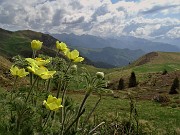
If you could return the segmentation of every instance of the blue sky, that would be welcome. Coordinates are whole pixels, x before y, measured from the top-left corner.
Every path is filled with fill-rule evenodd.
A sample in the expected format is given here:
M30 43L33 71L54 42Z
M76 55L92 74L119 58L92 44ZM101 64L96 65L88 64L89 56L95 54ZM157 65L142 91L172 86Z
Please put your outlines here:
M112 3L115 3L119 1L120 0L111 0Z
M109 37L132 36L139 37L148 39L165 38L175 39L180 38L180 0L113 0L48 0L15 0L12 4L12 0L0 0L0 27L5 29L12 30L16 30L29 29L42 32L59 33L72 33L80 35L83 34L100 35L103 37Z
M123 1L121 0L111 0L111 1L113 4L118 2L119 1ZM138 1L140 0L124 0L128 2L129 1L139 2Z

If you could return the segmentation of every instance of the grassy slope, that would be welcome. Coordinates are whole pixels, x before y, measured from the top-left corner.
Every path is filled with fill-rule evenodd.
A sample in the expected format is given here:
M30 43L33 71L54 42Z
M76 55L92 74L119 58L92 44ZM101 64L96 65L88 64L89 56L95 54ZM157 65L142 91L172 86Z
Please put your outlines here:
M137 73L137 77L140 76L147 75L147 73L153 73L162 72L165 68L168 72L175 71L180 71L180 52L174 53L176 52L157 52L158 55L154 57L148 58L146 59L150 59L149 61L145 61L146 62L141 65L137 66L137 63L139 63L144 60L144 57L150 57L148 56L144 56L139 59L136 61L131 65L127 67L123 68L121 68L111 69L111 73L110 73L106 76L111 79L119 79L121 77L125 77L129 76L132 71L136 71L134 72Z
M13 32L9 32L1 30L0 32L0 36L2 39L0 42L0 49L1 55L9 57L15 56L15 55L23 53L23 54L27 52L30 53L30 42L31 40L27 37L21 36L17 33Z

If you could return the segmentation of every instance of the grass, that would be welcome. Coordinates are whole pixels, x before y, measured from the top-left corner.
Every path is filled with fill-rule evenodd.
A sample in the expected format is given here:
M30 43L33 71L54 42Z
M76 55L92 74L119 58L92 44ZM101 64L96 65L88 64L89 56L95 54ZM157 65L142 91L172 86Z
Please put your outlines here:
M164 68L165 69L169 72L174 71L180 71L180 62L179 64L180 58L180 53L178 52L157 52L158 55L154 58L152 60L150 56L145 56L137 60L138 62L144 59L144 57L146 57L150 59L151 60L146 62L142 65L138 66L133 66L136 65L136 62L131 65L127 66L128 67L118 68L110 69L106 70L107 75L107 79L112 80L116 80L122 77L126 77L130 76L131 72L133 71L138 74L140 74L140 76L139 76L137 75L138 80L140 77L140 79L142 78L141 76L146 76L148 72L149 73L152 73L163 72Z
M138 111L139 119L147 121L152 125L153 129L157 131L157 134L161 134L163 132L161 131L166 131L166 133L170 133L172 132L179 127L180 127L180 109L178 108L167 107L163 107L159 104L152 101L138 101L137 100L136 105ZM128 99L120 98L115 98L111 96L103 96L101 101L95 113L97 115L103 120L104 119L109 119L115 117L116 113L118 113L120 117L125 118L123 117L128 117L129 109L129 101ZM90 110L98 99L99 98L95 95L91 95L91 96L87 102L86 111L87 112ZM80 103L82 100L84 95L75 93L73 95L72 93L67 95L77 102L74 103Z
M180 71L180 63L165 63L161 64L146 64L139 66L132 67L130 68L114 69L114 71L110 72L111 73L107 72L106 76L108 80L119 80L119 78L127 78L129 75L130 77L130 75L133 70L136 74L137 80L141 82L146 80L148 75L148 73L162 73L165 69L169 72L176 71Z
M6 51L4 52L11 56L14 56L21 52L27 51L31 50L29 43L30 40L25 39L27 38L19 37L18 36L11 34L13 35L11 35L8 37L7 37L0 42L2 51Z
M180 63L174 64L176 63L166 63L162 64L147 64L140 66L134 67L132 70L138 73L144 73L157 72L161 72L165 69L169 72L177 70L180 70Z

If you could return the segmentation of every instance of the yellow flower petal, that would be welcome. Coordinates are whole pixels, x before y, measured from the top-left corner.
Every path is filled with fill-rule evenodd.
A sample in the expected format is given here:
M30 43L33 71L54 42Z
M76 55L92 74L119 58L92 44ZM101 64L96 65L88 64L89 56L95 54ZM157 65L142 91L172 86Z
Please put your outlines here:
M70 55L72 56L70 56L71 60L75 60L79 55L79 52L77 50L73 50Z
M78 57L73 61L76 62L81 62L85 59L82 57Z
M30 73L28 72L26 72L24 68L20 69L16 66L12 66L10 70L10 71L13 76L24 77Z
M49 95L47 101L45 100L44 99L43 103L47 109L54 111L56 111L60 108L64 106L61 105L62 99L58 98L57 100L57 98L52 96L53 95Z
M41 58L36 58L34 59L30 58L26 58L26 62L27 60L31 65L33 63L37 65L38 66L44 66L49 63L50 63L50 62L52 58L51 58L44 60Z
M24 68L22 70L21 68L18 72L18 76L20 77L23 77L29 74L29 72L26 72Z
M49 71L45 72L41 75L39 76L43 79L46 79L53 78L53 75L57 72L55 71Z
M13 65L13 67L12 65L10 71L13 76L16 76L17 75L18 67L17 67Z
M40 50L42 46L42 44L43 42L38 41L40 40L33 40L31 43L31 48L34 50Z
M56 41L56 48L63 52L64 52L68 49L66 44L63 42L59 43L59 41Z

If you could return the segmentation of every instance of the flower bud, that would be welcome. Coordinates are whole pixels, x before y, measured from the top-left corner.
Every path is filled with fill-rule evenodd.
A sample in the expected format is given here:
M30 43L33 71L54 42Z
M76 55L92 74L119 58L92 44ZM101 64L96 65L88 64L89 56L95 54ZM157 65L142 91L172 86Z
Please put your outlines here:
M34 50L40 50L42 46L42 44L43 42L38 41L40 40L33 40L31 43L31 48Z
M97 78L103 79L104 77L104 73L102 72L97 72L96 74Z
M71 70L73 71L77 71L77 64L76 66L75 64L71 66Z

